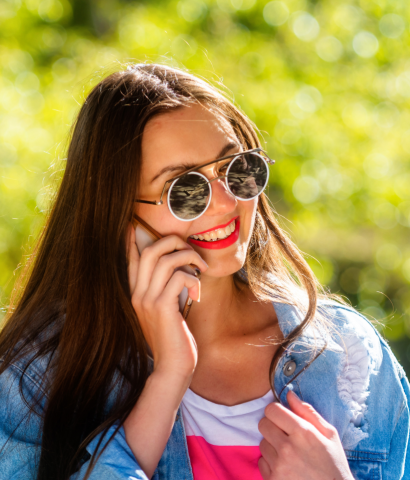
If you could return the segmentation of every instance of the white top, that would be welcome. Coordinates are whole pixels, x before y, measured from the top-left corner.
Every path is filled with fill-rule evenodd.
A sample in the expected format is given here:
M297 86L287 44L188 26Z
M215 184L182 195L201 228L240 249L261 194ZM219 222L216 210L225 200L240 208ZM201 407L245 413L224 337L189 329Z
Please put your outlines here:
M257 399L234 406L227 406L213 403L196 394L192 390L188 389L183 398L181 405L182 415L187 439L188 449L195 480L258 480L262 480L257 464L260 457L259 444L263 438L258 429L258 423L264 417L264 408L275 400L272 391Z

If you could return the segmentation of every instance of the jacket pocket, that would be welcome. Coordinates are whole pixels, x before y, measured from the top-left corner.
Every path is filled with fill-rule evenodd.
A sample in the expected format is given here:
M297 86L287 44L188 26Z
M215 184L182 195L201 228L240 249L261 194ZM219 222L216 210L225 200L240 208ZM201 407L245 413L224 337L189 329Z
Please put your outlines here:
M382 480L382 464L388 460L388 454L384 453L361 451L350 451L345 451L351 472L356 480Z

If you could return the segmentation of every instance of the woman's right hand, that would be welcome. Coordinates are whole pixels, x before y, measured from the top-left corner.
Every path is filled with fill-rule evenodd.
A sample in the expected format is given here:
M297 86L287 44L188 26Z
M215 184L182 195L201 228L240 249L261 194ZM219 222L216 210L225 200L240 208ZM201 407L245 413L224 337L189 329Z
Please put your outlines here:
M199 301L200 297L200 281L194 276L181 271L174 272L176 268L189 264L194 264L203 272L209 267L193 248L176 235L171 235L158 240L152 245L144 249L140 257L135 241L135 229L130 225L128 241L128 271L132 302L145 338L151 350L154 361L154 371L173 375L180 375L184 378L191 377L195 369L197 361L197 349L195 341L179 310L179 303L178 296L186 286L189 296L192 300Z

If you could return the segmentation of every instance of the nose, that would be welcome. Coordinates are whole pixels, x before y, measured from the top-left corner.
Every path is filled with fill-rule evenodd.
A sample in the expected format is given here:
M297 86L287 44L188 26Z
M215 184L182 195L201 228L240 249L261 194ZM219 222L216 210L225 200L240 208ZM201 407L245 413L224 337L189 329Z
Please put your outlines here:
M224 178L216 177L217 178L210 179L212 192L212 196L210 204L205 214L211 216L219 216L224 215L231 212L236 209L237 204L237 200L231 193L228 189Z

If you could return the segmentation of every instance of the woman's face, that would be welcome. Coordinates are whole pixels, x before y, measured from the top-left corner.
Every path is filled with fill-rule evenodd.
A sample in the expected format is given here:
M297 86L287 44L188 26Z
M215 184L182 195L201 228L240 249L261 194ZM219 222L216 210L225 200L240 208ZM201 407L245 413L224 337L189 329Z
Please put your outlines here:
M146 200L158 200L165 182L190 168L224 156L240 152L242 148L230 124L226 119L199 105L194 105L155 117L146 124L142 140L142 164L138 198ZM212 197L208 208L203 215L192 221L180 221L171 214L164 195L164 204L159 206L136 203L136 213L162 235L176 234L193 247L209 265L206 276L221 277L233 274L243 266L254 223L258 198L248 201L238 201L228 190L224 178L211 182ZM199 170L210 180L218 175L216 163ZM216 235L220 237L229 234L225 240L214 244L204 241ZM202 233L203 241L196 240L192 237ZM235 226L236 230L230 233L229 228Z

